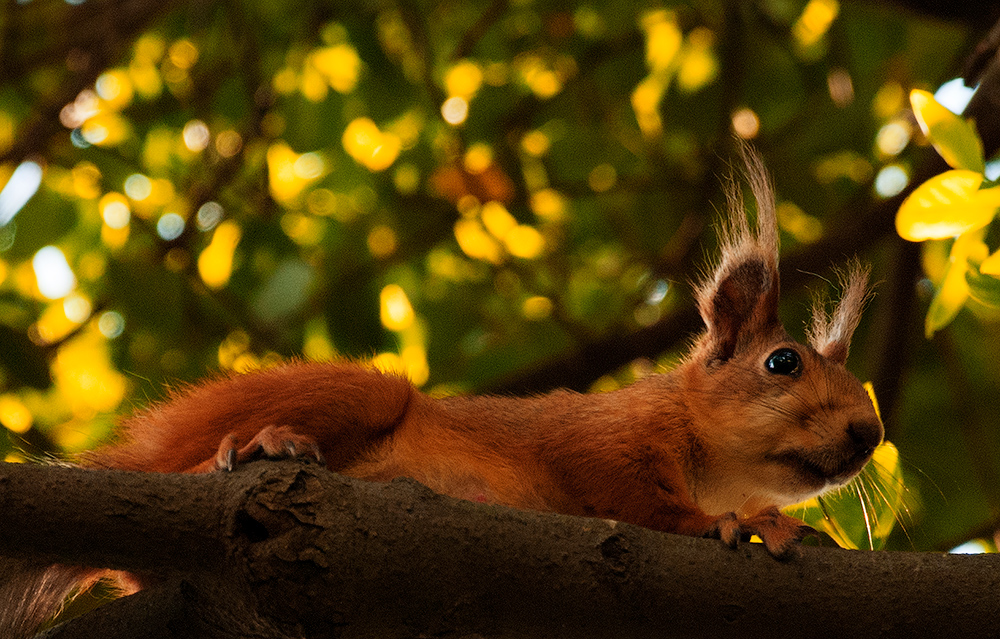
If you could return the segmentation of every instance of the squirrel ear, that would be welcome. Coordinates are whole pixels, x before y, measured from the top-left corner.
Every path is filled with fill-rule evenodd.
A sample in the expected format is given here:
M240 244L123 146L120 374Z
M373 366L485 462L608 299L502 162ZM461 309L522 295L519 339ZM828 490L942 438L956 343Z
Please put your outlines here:
M708 329L706 337L710 360L726 360L756 338L781 328L778 316L779 282L777 266L778 238L773 189L759 156L745 145L741 150L747 169L747 178L756 200L757 216L757 230L752 232L746 216L741 189L731 176L727 184L728 218L720 229L721 245L721 260L714 270L697 289L698 308Z
M778 294L779 290L777 274L765 260L752 258L742 260L717 271L712 289L701 293L699 309L708 329L707 337L711 359L726 361L762 334L768 334L780 326L777 314Z

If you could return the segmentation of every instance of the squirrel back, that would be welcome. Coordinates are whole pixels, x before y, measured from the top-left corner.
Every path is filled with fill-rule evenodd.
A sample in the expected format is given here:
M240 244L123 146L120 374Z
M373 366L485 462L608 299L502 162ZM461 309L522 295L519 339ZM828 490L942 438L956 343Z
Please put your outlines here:
M166 472L205 472L228 469L253 457L313 456L344 475L381 482L408 475L445 494L471 500L624 521L667 532L720 538L729 545L756 533L774 556L786 556L811 528L777 510L845 484L862 469L883 437L883 428L862 385L843 366L868 293L866 269L852 264L843 276L844 296L831 315L817 303L807 345L792 340L779 321L778 236L773 192L759 157L745 149L748 177L757 205L756 229L748 222L738 186L730 185L728 218L721 231L721 259L696 289L697 305L707 328L678 367L613 392L590 394L559 391L535 397L428 397L401 377L346 363L294 362L255 373L222 377L176 391L171 397L123 422L119 441L80 458L83 466ZM71 567L58 574L73 576Z

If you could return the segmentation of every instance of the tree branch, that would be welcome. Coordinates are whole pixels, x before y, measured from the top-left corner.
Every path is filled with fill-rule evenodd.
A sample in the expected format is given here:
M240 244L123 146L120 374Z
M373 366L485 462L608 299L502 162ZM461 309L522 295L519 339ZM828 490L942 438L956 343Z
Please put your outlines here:
M480 16L466 31L450 56L450 61L458 61L471 55L476 45L486 33L503 15L508 10L509 0L493 0Z
M344 478L314 465L255 463L229 474L167 475L0 464L0 510L19 525L0 534L0 555L30 554L72 563L103 559L110 565L184 577L164 584L164 596L128 598L51 633L50 639L87 636L92 623L103 623L104 637L139 637L136 627L114 632L106 617L139 605L149 617L149 606L174 610L191 604L200 616L160 616L175 637L233 637L252 629L255 637L465 636L656 637L719 637L759 635L763 629L780 636L810 635L817 627L830 636L931 634L986 636L999 612L1000 555L960 556L925 553L867 553L828 548L803 548L799 557L779 563L754 543L733 551L717 541L676 536L609 521L523 511L447 498L408 480L377 484Z
M964 23L975 26L987 24L1000 17L1000 7L990 0L968 0L960 3L942 2L935 0L891 0L887 2L883 0L859 0L859 4L867 4L884 8L888 5L901 8L912 13L947 21Z

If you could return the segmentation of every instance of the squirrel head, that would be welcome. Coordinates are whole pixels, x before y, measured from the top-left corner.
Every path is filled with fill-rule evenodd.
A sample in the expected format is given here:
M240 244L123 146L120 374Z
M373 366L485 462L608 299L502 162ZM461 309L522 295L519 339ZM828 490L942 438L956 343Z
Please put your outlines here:
M685 394L694 433L704 450L704 468L695 473L694 492L706 511L749 511L761 504L786 506L845 484L861 471L884 436L883 426L864 387L844 366L853 334L868 296L868 270L854 261L841 275L844 296L830 315L823 300L816 302L806 345L792 339L779 321L778 233L772 185L760 159L751 149L743 148L749 182L758 206L755 232L748 223L739 188L732 179L728 190L728 219L721 232L721 257L716 267L697 288L698 308L707 328L684 365Z

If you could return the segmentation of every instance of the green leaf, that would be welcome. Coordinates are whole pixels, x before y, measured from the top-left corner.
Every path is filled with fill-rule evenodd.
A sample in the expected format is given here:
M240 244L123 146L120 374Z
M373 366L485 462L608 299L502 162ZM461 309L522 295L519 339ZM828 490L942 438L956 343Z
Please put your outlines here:
M979 269L970 264L965 275L967 284L969 289L969 295L973 298L982 303L989 306L1000 308L1000 279L990 275L982 274Z
M935 100L930 92L914 89L909 95L914 114L922 130L948 164L956 169L965 169L982 173L985 169L985 163L982 143L973 125L968 121L954 114Z
M72 230L77 223L77 212L73 204L43 186L17 215L7 229L14 229L13 241L4 255L4 259L13 260L29 258L43 246L56 243Z
M313 289L315 281L313 270L306 262L296 259L289 259L280 263L268 279L257 291L252 300L252 309L256 317L262 322L272 324L291 317L303 307Z
M998 250L985 259L979 266L980 273L998 276L1000 276L1000 250Z

